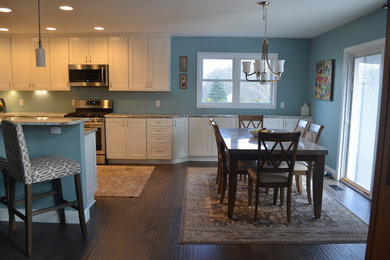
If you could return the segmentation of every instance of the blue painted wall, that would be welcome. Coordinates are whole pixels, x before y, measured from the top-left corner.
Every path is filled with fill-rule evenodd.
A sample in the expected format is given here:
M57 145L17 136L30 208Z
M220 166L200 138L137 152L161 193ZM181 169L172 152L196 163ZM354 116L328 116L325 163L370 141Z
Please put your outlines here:
M319 143L329 149L329 154L326 159L326 164L334 170L337 166L337 155L339 132L341 109L342 101L343 61L344 49L356 45L385 37L386 21L386 10L380 10L368 15L360 18L352 22L321 35L311 40L310 58L309 67L309 81L307 98L311 107L312 113L317 123L326 125ZM334 97L333 101L319 101L314 99L315 73L316 63L320 60L335 59Z
M29 91L16 91L0 92L0 96L5 98L9 112L72 112L71 100L79 98L106 98L114 100L114 112L119 113L173 113L196 114L210 114L215 113L230 114L247 113L297 115L301 106L305 100L308 76L309 46L309 40L301 39L270 39L270 52L279 52L279 59L286 59L285 72L282 79L278 84L277 103L285 101L285 109L260 110L246 109L196 109L196 52L261 52L261 43L262 39L256 38L185 37L173 37L171 41L171 92L111 92L103 88L76 88L69 92L49 92L45 94L39 94ZM188 89L179 89L179 56L188 56ZM156 98L162 101L160 109L154 106ZM19 99L24 99L24 106L19 106Z

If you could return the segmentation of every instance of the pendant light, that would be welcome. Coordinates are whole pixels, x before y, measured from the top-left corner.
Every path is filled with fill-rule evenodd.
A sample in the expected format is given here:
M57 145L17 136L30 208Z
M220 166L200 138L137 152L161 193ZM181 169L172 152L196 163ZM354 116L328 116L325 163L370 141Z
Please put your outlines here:
M40 18L40 0L38 0L38 22L39 36L38 47L39 48L35 49L36 55L36 66L39 67L45 67L45 51L42 47L41 33Z

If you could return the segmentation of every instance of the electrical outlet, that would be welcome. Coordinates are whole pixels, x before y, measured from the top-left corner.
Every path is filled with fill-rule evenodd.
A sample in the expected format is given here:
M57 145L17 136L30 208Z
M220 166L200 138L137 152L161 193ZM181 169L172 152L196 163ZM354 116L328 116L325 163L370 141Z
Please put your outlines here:
M74 108L75 104L75 99L72 99L72 105Z
M24 100L23 99L19 99L19 104L20 106L24 106Z
M155 102L155 106L158 107L160 107L160 100L156 100Z
M280 108L284 109L285 107L285 102L281 102L280 104Z

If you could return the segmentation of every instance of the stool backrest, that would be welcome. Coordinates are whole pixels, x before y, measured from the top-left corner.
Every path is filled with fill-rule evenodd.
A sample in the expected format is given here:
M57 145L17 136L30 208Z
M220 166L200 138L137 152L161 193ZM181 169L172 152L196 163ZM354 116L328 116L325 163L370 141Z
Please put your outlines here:
M1 124L7 160L9 168L9 175L15 179L22 182L28 184L32 184L31 170L31 166L27 148L22 127L20 124L16 123L6 120L2 120Z

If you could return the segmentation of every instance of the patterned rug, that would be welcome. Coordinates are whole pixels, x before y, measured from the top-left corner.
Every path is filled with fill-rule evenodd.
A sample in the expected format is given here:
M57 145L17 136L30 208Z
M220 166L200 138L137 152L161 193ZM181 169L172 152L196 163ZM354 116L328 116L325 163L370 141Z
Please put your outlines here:
M95 193L95 196L103 196L126 197L138 197L141 195L142 191L155 167L145 166L127 166L105 165L97 165L97 183L98 189Z
M227 197L223 204L219 203L215 182L216 174L216 168L188 168L187 172L180 241L181 243L214 244L234 244L245 243L270 244L335 243L365 243L367 238L368 226L356 216L325 192L323 196L322 217L318 220L313 219L313 207L307 203L306 192L299 196L293 187L292 202L292 223L287 223L286 206L272 205L273 192L266 193L261 190L258 220L254 222L254 206L248 207L247 202L247 184L242 181L238 181L236 200L233 219L227 219Z

